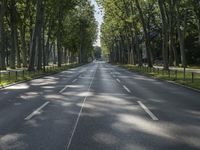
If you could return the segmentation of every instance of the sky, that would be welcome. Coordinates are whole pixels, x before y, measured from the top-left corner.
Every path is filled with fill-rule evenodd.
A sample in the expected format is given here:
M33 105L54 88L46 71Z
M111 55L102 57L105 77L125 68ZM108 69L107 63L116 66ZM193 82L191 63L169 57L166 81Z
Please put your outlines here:
M94 5L95 9L95 16L96 20L98 23L98 36L97 40L95 44L95 46L100 46L100 27L103 21L103 15L101 11L99 6L97 4L95 0L91 0L91 3Z

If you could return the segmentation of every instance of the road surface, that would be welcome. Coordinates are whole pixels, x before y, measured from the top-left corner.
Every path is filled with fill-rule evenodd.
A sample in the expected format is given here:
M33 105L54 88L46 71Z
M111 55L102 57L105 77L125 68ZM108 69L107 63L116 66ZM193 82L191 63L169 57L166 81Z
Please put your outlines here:
M0 91L0 150L200 150L200 94L191 90L130 72L124 69L101 62L95 62L57 74L44 77L9 87Z

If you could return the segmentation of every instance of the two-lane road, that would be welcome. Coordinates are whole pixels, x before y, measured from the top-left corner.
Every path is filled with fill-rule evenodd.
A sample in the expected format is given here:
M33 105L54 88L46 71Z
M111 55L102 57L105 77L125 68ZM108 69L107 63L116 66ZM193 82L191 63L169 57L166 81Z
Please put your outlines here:
M9 87L0 91L0 150L200 150L200 93L195 92L181 87L136 74L115 66L101 62L96 62L56 74Z

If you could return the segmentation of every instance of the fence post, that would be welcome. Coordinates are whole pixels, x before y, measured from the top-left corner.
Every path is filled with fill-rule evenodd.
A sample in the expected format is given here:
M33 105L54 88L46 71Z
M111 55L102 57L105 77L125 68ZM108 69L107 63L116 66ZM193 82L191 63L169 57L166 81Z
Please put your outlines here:
M192 72L192 83L194 83L194 72Z
M15 72L16 76L16 82L18 79L18 72L17 71Z
M175 70L175 80L177 80L177 70Z
M0 86L2 81L1 74L1 69L0 71Z
M24 69L22 73L23 73L23 80L25 78L25 74Z
M183 75L183 79L185 82L186 76L186 68L184 66Z
M8 73L8 77L9 79L8 80L10 81L11 74L9 70Z

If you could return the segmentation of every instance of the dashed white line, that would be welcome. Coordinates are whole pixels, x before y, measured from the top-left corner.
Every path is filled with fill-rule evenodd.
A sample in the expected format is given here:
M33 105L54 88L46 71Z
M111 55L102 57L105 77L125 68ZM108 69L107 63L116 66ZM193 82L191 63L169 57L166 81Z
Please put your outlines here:
M128 93L132 93L131 92L124 84L123 87Z
M75 79L71 82L74 83L79 79Z
M118 78L117 80L116 78L117 82L121 83L121 82Z
M63 93L68 87L67 84L64 88L59 91L59 93Z
M47 106L50 102L45 102L45 103L34 111L23 120L27 120L25 121L29 120L36 115L39 114L42 109Z
M144 110L154 121L158 121L159 119L146 107L141 101L137 101L138 103Z
M69 149L71 145L72 140L75 133L76 129L78 125L78 123L80 119L84 106L86 101L88 97L88 94L84 99L79 113L77 119L75 123L75 125L72 132L71 136L67 145L67 149L65 150L69 150ZM91 81L87 91L89 92L90 90L95 77L95 75L97 71L97 68L94 73L93 77Z

